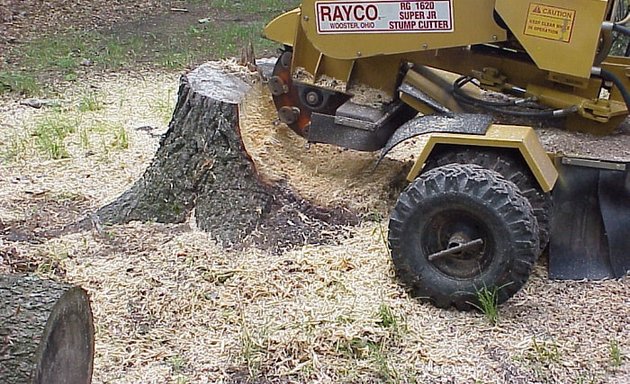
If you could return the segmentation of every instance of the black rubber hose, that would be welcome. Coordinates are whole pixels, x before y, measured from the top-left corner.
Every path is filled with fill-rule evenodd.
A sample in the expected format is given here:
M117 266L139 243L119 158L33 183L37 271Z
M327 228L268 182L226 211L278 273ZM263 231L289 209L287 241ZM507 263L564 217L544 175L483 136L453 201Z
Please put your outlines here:
M576 111L578 109L574 106L562 109L552 110L550 109L534 111L522 111L509 109L508 107L517 105L513 102L493 102L474 98L461 91L461 87L472 80L472 78L467 76L463 76L454 81L453 97L460 102L495 112L513 116L536 118L557 118L565 116Z
M531 102L526 100L521 99L520 98L521 102L514 100L512 101L498 102L486 100L479 100L472 97L468 95L460 89L464 86L464 85L472 81L473 78L469 76L463 76L459 78L454 82L453 93L457 94L461 96L477 102L481 102L487 105L497 107L505 107L521 105L525 103ZM480 87L477 84L471 83L478 87Z
M618 24L613 24L612 30L619 33L626 35L626 36L630 36L630 28L628 28L622 25Z
M627 108L630 112L630 93L625 86L619 77L618 77L613 73L607 70L600 68L599 73L600 77L605 80L612 81L617 88L620 92L623 98Z

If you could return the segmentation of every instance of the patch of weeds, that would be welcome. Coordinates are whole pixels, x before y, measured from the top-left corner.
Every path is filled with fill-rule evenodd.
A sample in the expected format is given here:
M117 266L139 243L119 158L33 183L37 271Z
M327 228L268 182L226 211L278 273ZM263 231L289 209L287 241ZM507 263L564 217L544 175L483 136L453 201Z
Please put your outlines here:
M89 137L89 130L87 129L81 129L79 133L80 141L80 148L86 151L90 150L91 146L91 145Z
M208 40L213 42L213 51L216 57L225 57L239 54L241 48L250 42L253 42L256 52L265 49L273 49L277 48L277 43L261 38L261 33L264 23L262 22L254 22L246 25L233 23L225 25L220 28L214 28L208 31L209 33Z
M119 69L125 65L128 61L128 54L129 50L125 47L125 43L118 38L112 38L104 40L104 46L101 50L101 53L96 61L100 63L107 69L114 70Z
M395 339L400 339L403 333L407 333L407 325L402 316L396 315L392 308L388 305L386 303L382 303L379 307L377 314L377 325L383 328L388 330L390 335Z
M379 319L377 322L381 327L386 328L398 328L398 321L391 308L387 304L383 303L379 307L379 309L377 314Z
M90 92L82 97L79 102L78 108L80 112L89 112L102 110L104 107L104 105L97 94Z
M4 160L8 161L17 160L23 158L27 150L28 141L25 137L15 134L5 143L6 147L2 152L2 156Z
M178 355L174 355L169 358L167 362L174 374L178 374L182 373L187 364L187 361L182 356Z
M65 138L70 134L75 132L77 124L61 114L56 114L45 118L37 123L33 134L36 139L36 143L40 151L50 158L55 160L70 157L64 142Z
M120 149L128 149L129 147L129 139L128 134L126 130L123 126L121 126L115 131L114 132L114 140L111 145L115 148Z
M373 236L378 233L379 239L383 245L388 256L389 257L391 258L391 249L390 249L387 235L382 223L379 222L372 232L372 236Z
M470 303L476 308L483 313L486 318L492 325L496 325L499 321L498 298L498 293L499 289L496 287L489 288L485 286L476 292L476 296L479 303L478 305L473 303Z
M557 343L553 342L540 342L534 337L530 346L526 354L526 358L531 361L540 363L544 365L549 365L553 363L559 363L561 359L561 355Z
M41 262L38 264L35 272L40 275L46 276L61 275L65 274L65 270L63 267L64 260L66 260L69 256L68 250L65 248L56 249L58 248L52 248L47 254L41 255Z
M212 0L211 5L215 8L230 11L236 11L240 14L246 13L253 14L277 14L295 8L299 3L298 1L284 0L271 0L251 1L235 2L228 0Z
M179 52L165 51L161 57L159 62L160 66L169 69L176 69L185 67L189 65L193 62L193 57L191 53L185 52Z
M63 77L65 81L72 82L76 81L78 78L78 76L76 72L72 71L64 75L64 77Z
M241 343L241 352L244 360L247 366L248 372L250 377L253 378L257 377L262 363L264 352L264 338L259 335L253 334L246 324L244 319L241 320L241 335L240 339Z
M165 124L170 122L175 105L175 101L173 97L173 91L169 90L166 96L157 100L151 107L155 112L157 114L161 117L161 119Z
M339 341L336 344L336 351L341 354L348 358L355 359L360 359L362 360L368 358L370 354L370 349L375 347L375 343L371 341L358 337L353 337L352 339Z
M390 362L384 350L382 345L374 344L370 346L370 357L371 361L375 364L375 371L383 383L399 383L401 382L399 373L395 368Z
M377 342L357 337L355 337L349 340L345 340L337 344L336 350L346 357L352 359L366 360L374 364L374 371L382 382L387 383L397 383L401 382L399 374L390 362L386 353L384 344L381 342Z
M24 59L24 64L31 69L38 70L59 70L65 73L70 73L77 69L82 59L89 54L90 48L96 38L93 34L87 33L72 32L67 34L41 38L33 40L26 44L22 51Z
M27 73L17 71L13 72L5 71L0 71L0 94L11 92L18 93L27 96L31 96L39 93L41 89L39 84L35 77Z
M620 349L619 344L616 340L611 340L610 342L609 349L610 359L612 367L617 368L621 366L623 361L624 356Z

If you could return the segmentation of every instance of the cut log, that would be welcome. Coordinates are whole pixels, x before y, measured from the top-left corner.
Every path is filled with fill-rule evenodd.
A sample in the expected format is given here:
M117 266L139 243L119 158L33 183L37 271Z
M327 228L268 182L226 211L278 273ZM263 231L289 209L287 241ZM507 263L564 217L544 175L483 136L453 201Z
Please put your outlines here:
M176 107L167 132L162 138L154 159L143 175L133 186L114 201L98 210L92 221L105 224L126 223L132 221L154 221L166 223L180 223L188 220L194 208L197 227L210 233L222 245L239 247L250 234L257 234L267 248L279 249L300 242L317 241L318 236L287 234L291 238L287 241L277 229L277 223L294 223L306 215L315 219L321 233L322 225L348 224L357 220L352 214L338 215L333 211L316 207L291 193L286 187L271 184L258 176L255 166L244 145L239 125L239 108L244 99L252 89L252 85L229 71L220 63L210 62L181 77ZM272 236L260 235L260 231L276 231ZM279 209L283 217L278 219Z
M94 331L92 314L86 292L81 288L28 276L0 275L0 301L3 305L0 309L0 383L7 384L42 383L60 383L85 384L91 382L94 350Z

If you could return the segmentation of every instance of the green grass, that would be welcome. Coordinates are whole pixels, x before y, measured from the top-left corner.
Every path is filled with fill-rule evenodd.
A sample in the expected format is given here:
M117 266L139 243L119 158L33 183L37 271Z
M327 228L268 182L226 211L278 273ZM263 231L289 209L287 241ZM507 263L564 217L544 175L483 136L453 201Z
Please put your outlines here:
M38 149L45 155L51 159L55 160L70 157L64 142L67 136L75 132L78 124L72 121L60 113L55 113L54 115L46 117L37 123L33 133Z
M6 141L4 145L6 146L2 151L2 156L3 160L7 162L19 159L23 157L27 150L28 144L28 139L23 136L18 134L14 134Z
M129 139L128 134L126 130L123 126L119 126L114 132L114 139L112 143L112 147L118 149L128 149L129 147Z
M490 288L484 286L476 292L477 299L480 304L471 304L483 313L486 318L492 325L496 325L499 321L498 298L498 294L499 288L496 287Z
M41 88L37 79L31 74L21 71L0 71L0 94L10 92L21 94L26 96L30 96L38 94Z
M531 361L540 363L544 365L549 365L553 363L559 363L561 360L561 354L557 343L553 341L543 342L536 340L536 338L533 338L529 349L526 354L526 357Z
M611 364L614 368L617 368L621 366L623 361L623 357L624 357L619 346L619 343L615 340L611 340L610 343L610 349L609 349Z
M272 0L246 1L236 2L228 0L213 0L209 3L214 7L218 9L230 11L237 11L238 14L254 14L261 13L267 15L279 14L282 12L295 8L300 2L283 0Z
M78 108L80 112L89 112L102 110L104 107L104 105L97 94L90 92L82 97L79 101Z
M225 20L211 20L207 23L185 23L167 34L161 26L145 28L141 34L117 33L106 31L72 31L52 36L43 36L10 49L8 54L11 64L0 64L0 93L12 92L27 95L33 95L54 89L54 80L76 81L84 74L93 71L116 71L139 66L179 70L199 64L205 61L240 55L241 48L251 43L259 56L263 51L274 52L279 44L263 39L262 32L264 25L283 12L297 6L299 2L295 0L244 0L236 3L228 0L213 0L208 3L214 9L226 14Z

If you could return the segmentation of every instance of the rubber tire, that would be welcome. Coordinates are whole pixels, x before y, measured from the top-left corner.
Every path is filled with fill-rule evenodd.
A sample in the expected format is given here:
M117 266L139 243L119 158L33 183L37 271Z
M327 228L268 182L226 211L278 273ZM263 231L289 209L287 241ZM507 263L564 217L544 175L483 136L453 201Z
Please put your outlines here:
M427 171L408 186L401 194L390 218L388 239L394 266L398 277L410 290L411 295L442 308L453 306L460 310L469 310L479 304L476 293L484 287L497 290L497 300L499 304L504 302L518 291L527 280L538 255L538 229L531 205L519 191L517 186L504 178L497 172L471 164L450 164ZM494 245L490 248L493 254L488 265L479 275L469 278L454 277L446 274L429 261L421 243L421 233L435 215L450 209L462 210L485 224Z
M457 145L444 145L435 149L424 167L424 171L448 164L476 164L488 169L496 171L508 180L514 183L531 204L538 224L539 232L539 256L548 245L550 237L552 202L551 194L542 191L534 176L516 150L494 148L464 147Z

